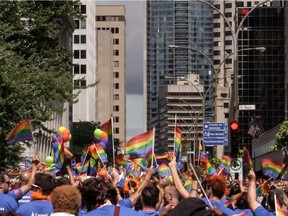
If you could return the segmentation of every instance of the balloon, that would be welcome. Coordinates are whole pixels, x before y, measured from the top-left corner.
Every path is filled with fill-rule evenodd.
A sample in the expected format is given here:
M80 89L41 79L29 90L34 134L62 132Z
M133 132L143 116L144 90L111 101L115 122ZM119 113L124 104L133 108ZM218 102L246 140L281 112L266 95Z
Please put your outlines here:
M54 158L51 156L47 156L45 159L45 163L50 165L54 163Z
M69 137L70 133L69 136L67 133L62 135L63 142L65 142L69 141Z
M69 129L65 129L62 133L61 136L66 135L68 136L69 139L70 131Z
M102 131L101 138L102 139L108 138L108 137L107 133L103 132Z
M108 138L104 138L106 139L101 139L101 142L106 143L104 144L108 145Z
M59 127L58 131L61 136L63 132L66 128L62 126L60 127Z
M94 135L97 139L101 139L101 135L103 131L101 129L97 129L94 131Z
M100 144L105 151L106 149L106 144L105 143L101 141Z

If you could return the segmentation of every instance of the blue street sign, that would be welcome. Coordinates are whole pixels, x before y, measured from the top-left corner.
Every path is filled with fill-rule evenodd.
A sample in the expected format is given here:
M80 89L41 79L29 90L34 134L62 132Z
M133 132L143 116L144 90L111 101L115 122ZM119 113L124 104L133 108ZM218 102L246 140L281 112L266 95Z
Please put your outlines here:
M205 122L203 125L203 144L208 146L219 145L228 145L228 124L226 123L211 123Z

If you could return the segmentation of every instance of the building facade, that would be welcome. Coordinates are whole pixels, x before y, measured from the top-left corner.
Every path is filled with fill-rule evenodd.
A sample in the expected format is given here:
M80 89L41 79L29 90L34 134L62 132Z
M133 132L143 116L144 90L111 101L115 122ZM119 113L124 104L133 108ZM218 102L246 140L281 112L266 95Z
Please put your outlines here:
M146 6L146 53L146 72L144 80L145 91L144 95L146 107L146 119L147 129L155 127L157 132L157 128L161 127L159 122L160 110L158 106L161 102L159 96L160 88L168 84L176 84L177 77L184 76L190 73L194 72L200 76L200 82L204 87L204 92L208 90L209 86L214 80L214 76L213 63L211 63L213 44L213 12L211 8L204 4L194 1L160 1L148 0ZM213 99L213 91L210 92L204 100L208 101ZM213 104L206 112L211 114L213 109ZM169 81L166 76L173 77Z
M200 79L198 74L189 74L184 78L187 80L179 80L174 84L170 84L160 89L159 96L159 118L160 120L159 129L156 133L155 144L155 151L161 153L171 150L173 151L174 145L174 128L175 124L182 130L182 137L183 155L187 155L187 152L194 155L193 152L195 147L199 147L196 144L202 140L203 120L203 103L201 95L204 91L204 86L200 84Z

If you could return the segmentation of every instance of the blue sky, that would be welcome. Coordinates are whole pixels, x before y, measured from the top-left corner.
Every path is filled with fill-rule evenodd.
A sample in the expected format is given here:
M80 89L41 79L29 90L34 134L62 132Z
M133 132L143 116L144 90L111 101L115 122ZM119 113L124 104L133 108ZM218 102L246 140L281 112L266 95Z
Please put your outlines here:
M127 115L126 122L127 123L126 130L126 140L128 140L132 137L139 134L144 132L144 114L143 91L143 59L144 49L143 44L144 36L144 11L145 1L136 1L122 0L114 1L107 0L103 1L97 1L97 4L106 5L124 5L126 9L126 42L127 46L126 55L126 96L127 104L126 111Z

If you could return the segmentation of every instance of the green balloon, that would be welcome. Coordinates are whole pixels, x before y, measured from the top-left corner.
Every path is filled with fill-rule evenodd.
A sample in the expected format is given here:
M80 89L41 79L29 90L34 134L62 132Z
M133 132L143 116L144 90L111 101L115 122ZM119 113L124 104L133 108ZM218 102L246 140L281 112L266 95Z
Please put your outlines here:
M94 136L98 139L101 139L102 130L100 129L96 129L94 132Z
M45 160L45 163L49 165L53 164L54 162L54 158L51 156L47 156Z

